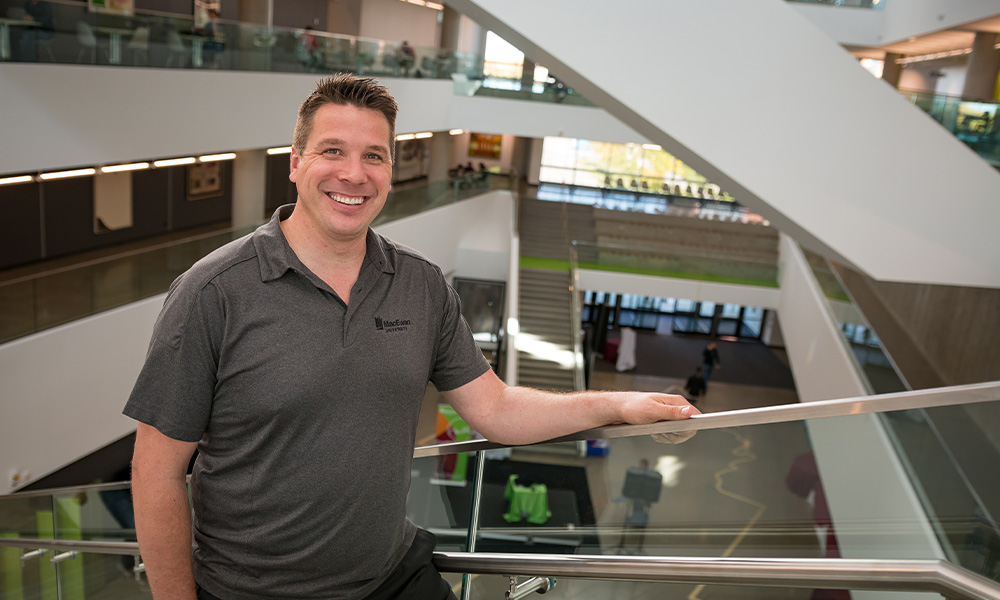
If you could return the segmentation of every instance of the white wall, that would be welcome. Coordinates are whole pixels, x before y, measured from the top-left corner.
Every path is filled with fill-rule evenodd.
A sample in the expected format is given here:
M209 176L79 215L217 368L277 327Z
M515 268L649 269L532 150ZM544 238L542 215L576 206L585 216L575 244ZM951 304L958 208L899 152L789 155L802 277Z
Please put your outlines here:
M0 173L13 173L258 148L290 144L298 106L315 85L316 75L169 69L82 67L67 65L0 63L0 131ZM397 122L398 132L450 129L452 85L448 80L383 79L401 107Z
M587 107L483 97L456 96L451 106L451 122L453 128L463 127L477 132L490 133L501 133L524 137L537 138L548 136L572 137L597 141L647 143L649 139L602 109Z
M806 423L819 469L841 553L844 558L919 559L943 558L943 554L905 472L878 418L874 415L853 416L810 420ZM780 240L781 290L778 316L800 401L806 402L836 398L866 396L868 391L833 319L821 291L797 245L785 234ZM882 597L876 592L851 592L856 599Z
M881 280L1000 287L1000 239L993 226L1000 219L1000 173L884 83L870 76L845 50L786 2L627 0L610 12L597 0L453 0L452 5L503 36L617 118L684 161L809 247ZM651 78L646 60L624 60L628 56L683 56L691 59L672 61L667 71ZM580 39L602 39L602 44L580 44ZM948 198L948 210L939 209L941 198ZM713 35L704 36L708 22Z
M400 243L416 249L438 265L450 279L454 276L506 280L512 221L513 201L509 191L494 191L472 199L434 209L377 227L378 232Z
M10 491L9 480L11 472L27 473L31 477L20 485L39 478L135 430L134 421L120 414L143 363L155 319L166 295L160 295L5 344L0 346L0 409L0 494ZM416 248L441 267L447 275L506 280L510 257L513 201L509 192L498 191L381 226L378 231L404 244Z
M290 144L297 107L316 83L315 75L217 71L207 72L166 69L126 69L39 64L0 63L0 130L0 174L26 172L286 145ZM595 140L644 142L643 138L599 108L559 107L537 102L455 97L451 81L385 78L384 82L400 104L396 132L445 131L454 128L512 136L561 135ZM513 141L505 136L503 166L509 169ZM460 110L453 110L454 101L461 105ZM467 151L467 137L461 152Z
M0 431L0 493L10 492L9 475L15 471L29 474L27 482L41 477L106 444L135 430L134 422L121 414L145 356L154 321L165 296L161 295L5 344L0 347L0 380L2 384Z
M885 11L802 3L793 3L794 8L818 27L830 38L842 44L861 46L875 46L883 44L881 40L885 24ZM890 6L899 3L889 2Z
M793 3L793 8L820 28L827 36L841 44L863 46L878 46L945 29L998 14L1000 8L994 0L906 0L900 1L886 0L882 10L876 10L797 3Z
M438 11L399 0L366 0L362 3L359 37L385 40L392 43L398 43L406 40L413 46L438 47L438 27L437 23Z
M755 306L773 310L778 309L779 290L775 288L718 283L604 271L579 269L580 289L652 296L669 297L721 303L731 303L749 306Z

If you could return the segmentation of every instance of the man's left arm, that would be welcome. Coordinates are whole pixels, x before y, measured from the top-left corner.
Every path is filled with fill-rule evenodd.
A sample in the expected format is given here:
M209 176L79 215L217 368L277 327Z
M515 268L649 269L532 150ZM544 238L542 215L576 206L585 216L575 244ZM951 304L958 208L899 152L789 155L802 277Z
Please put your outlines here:
M647 392L589 391L563 394L522 387L509 386L500 380L491 369L465 385L443 393L446 401L452 405L471 427L491 441L511 445L536 443L587 429L616 423L645 424L666 420L680 420L701 413L681 396Z

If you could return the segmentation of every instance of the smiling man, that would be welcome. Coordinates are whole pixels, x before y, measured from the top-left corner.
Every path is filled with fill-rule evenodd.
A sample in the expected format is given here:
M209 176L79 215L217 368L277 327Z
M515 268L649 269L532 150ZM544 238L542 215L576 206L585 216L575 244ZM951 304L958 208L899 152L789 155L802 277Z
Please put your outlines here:
M557 394L504 385L489 367L461 315L458 297L438 268L416 252L374 233L369 226L386 202L392 174L396 104L385 88L370 79L341 74L322 80L300 107L290 162L290 179L297 185L298 203L280 208L267 226L208 255L174 282L156 325L147 358L124 412L139 421L133 465L133 491L140 548L155 599L442 599L455 597L430 562L436 539L404 518L417 420L427 381L431 381L471 426L493 441L512 444L530 443L613 422L645 423L687 417L696 412L681 396L625 392ZM186 468L196 448L199 452L192 474L193 523L185 481Z

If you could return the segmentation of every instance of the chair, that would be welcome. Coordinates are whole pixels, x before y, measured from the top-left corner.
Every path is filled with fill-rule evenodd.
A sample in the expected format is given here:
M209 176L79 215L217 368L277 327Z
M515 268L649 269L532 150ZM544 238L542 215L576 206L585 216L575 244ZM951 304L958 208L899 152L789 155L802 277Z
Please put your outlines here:
M187 50L179 34L176 30L169 30L167 33L167 44L168 56L165 65L166 67L170 67L174 58L178 56L182 58L186 56ZM183 63L179 66L184 67Z
M399 76L400 72L400 63L398 58L395 54L387 53L382 56L382 63L384 67L391 70L393 76Z
M138 66L138 58L141 53L143 58L144 64L148 64L148 56L149 38L150 32L149 27L143 26L136 29L127 45L127 49L133 53L133 64Z
M82 21L77 21L77 40L82 49L78 55L77 62L81 62L88 48L90 52L90 64L96 63L96 57L97 39L90 26L86 23Z

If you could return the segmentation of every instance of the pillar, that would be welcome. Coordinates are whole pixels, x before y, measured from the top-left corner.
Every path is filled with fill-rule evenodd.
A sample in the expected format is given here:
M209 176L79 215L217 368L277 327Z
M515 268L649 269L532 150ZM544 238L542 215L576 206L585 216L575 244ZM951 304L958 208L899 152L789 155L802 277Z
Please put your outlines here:
M452 145L452 136L446 131L435 132L430 141L430 156L428 178L428 182L442 181L448 179Z
M888 82L893 88L898 88L903 65L896 63L896 60L902 58L902 54L897 53L885 52L884 63L882 77L883 81Z
M994 101L998 77L1000 73L1000 51L996 50L997 34L992 32L977 32L972 47L972 52L969 57L962 97L968 100L975 100L989 102Z
M531 60L525 57L522 64L521 90L531 91L534 81L534 77L535 63Z
M452 8L445 6L442 16L440 48L445 51L451 52L458 51L461 26L461 13Z
M237 228L259 224L265 217L266 161L266 152L262 150L248 150L236 152L236 158L233 162L233 186L231 218L233 227Z

